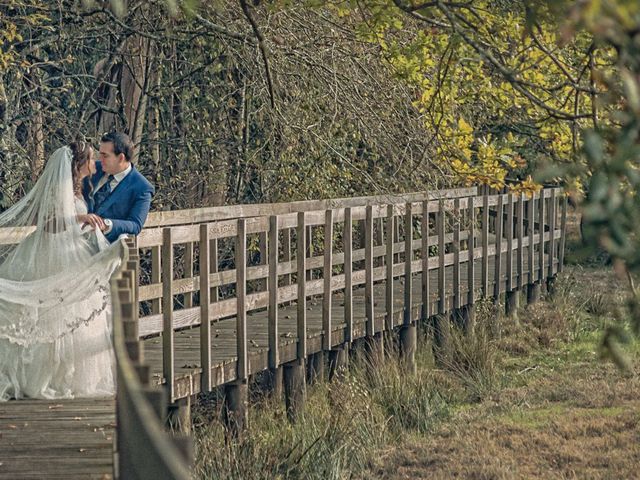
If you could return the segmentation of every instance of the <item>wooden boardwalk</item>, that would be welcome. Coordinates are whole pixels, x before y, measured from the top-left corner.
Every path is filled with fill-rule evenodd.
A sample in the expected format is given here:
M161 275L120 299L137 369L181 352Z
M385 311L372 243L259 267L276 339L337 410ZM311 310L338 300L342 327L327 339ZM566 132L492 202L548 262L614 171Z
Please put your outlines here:
M180 398L200 392L200 378L202 370L200 363L200 327L193 327L176 332L174 342L175 380L175 397ZM236 317L230 317L213 323L211 327L212 336L211 353L213 386L218 386L237 379ZM249 341L249 373L253 374L267 369L269 344L268 331L268 312L263 310L247 314L247 333ZM297 333L297 307L295 302L287 306L280 306L278 311L281 355L281 363L296 359ZM322 351L323 294L320 294L307 301L308 355ZM158 384L162 382L163 361L162 342L158 336L144 339L145 360L150 365L153 377ZM354 339L366 337L366 324L364 288L356 288L353 295ZM378 326L383 329L386 315L386 281L374 283L374 310ZM404 278L394 280L394 326L402 326L404 319ZM420 273L412 276L412 298L414 299L411 316L413 320L420 320L422 313L422 295ZM446 283L447 311L453 311L454 296L452 278L454 266L448 266L445 273ZM345 322L334 319L331 346L337 346L345 343ZM344 293L337 292L332 295L332 318L337 319L344 318ZM467 262L461 262L460 274L461 282L460 294L463 299L460 306L465 306L468 291ZM489 262L489 285L491 298L495 287L495 261L492 257ZM481 259L475 259L475 285L480 285L482 277ZM528 269L528 248L524 247L524 285L530 283ZM438 295L435 291L431 296L430 314L438 313ZM430 285L437 285L439 270L434 269L430 271ZM501 275L501 291L505 293L507 281L506 275ZM531 282L538 278L539 270L535 261ZM515 286L519 279L515 274L511 280ZM505 251L502 255L503 266L507 263ZM549 258L545 255L545 275ZM476 298L481 298L482 292L478 291ZM557 272L557 261L553 269Z
M274 389L284 388L288 416L293 421L304 400L304 363L317 362L320 352L330 352L338 364L353 341L364 338L381 347L382 332L400 332L401 354L414 363L417 321L436 323L473 312L473 304L482 298L503 299L512 311L525 287L532 293L562 269L567 204L559 188L548 188L532 197L500 193L479 195L475 188L401 195L210 208L153 214L134 244L130 241L121 272L112 280L114 311L114 340L118 377L118 398L53 401L13 401L0 403L0 479L47 478L160 478L185 480L189 477L190 437L164 433L165 418L184 418L191 396L218 387L225 387L225 418L230 431L238 433L246 426L248 376L270 369ZM0 232L0 243L20 241L19 234Z
M115 428L115 401L110 399L41 400L28 400L12 401L0 403L0 479L97 479L104 480L113 478L113 440Z

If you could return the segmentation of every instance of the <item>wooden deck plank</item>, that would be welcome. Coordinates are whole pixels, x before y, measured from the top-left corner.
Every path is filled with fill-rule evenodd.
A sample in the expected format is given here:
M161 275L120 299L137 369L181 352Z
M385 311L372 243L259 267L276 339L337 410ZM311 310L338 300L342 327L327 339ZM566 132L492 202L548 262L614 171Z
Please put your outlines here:
M0 403L0 479L50 479L58 478L111 479L113 470L113 440L115 424L115 401L111 398L99 398L95 399L53 400L24 400L4 402Z

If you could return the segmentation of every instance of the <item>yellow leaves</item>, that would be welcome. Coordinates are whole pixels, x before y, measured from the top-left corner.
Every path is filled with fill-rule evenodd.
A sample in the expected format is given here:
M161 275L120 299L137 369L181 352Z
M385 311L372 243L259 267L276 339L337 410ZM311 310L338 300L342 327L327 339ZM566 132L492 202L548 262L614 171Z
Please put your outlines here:
M0 31L0 39L4 39L6 41L10 43L16 41L22 41L23 39L22 35L18 32L18 28L16 24L11 22L5 22Z
M533 195L533 194L541 190L543 185L538 184L533 181L530 175L525 178L525 179L520 181L518 184L510 185L510 191L514 193L525 193L530 199Z
M472 133L473 132L473 128L467 123L465 119L461 117L458 121L458 129L460 134L464 135L468 135Z

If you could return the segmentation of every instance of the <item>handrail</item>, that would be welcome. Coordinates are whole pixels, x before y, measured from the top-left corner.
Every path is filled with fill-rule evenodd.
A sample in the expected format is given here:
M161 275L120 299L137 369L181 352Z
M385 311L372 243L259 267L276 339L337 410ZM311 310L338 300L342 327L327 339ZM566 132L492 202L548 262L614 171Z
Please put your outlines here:
M166 391L159 389L151 389L149 379L149 368L142 363L143 350L137 336L137 316L136 285L131 282L137 278L137 249L130 244L124 248L122 265L111 281L113 316L113 340L116 360L117 382L116 408L117 414L117 444L114 459L115 477L123 479L143 479L154 478L172 480L186 480L191 478L186 455L181 453L179 447L187 451L189 443L181 437L171 438L164 430L159 413L163 414L166 409Z
M477 193L477 187L471 187L427 192L417 192L397 195L391 194L385 195L344 198L273 203L228 205L215 207L150 212L143 228L142 235L146 235L148 230L159 227L198 224L205 222L278 214L295 213L302 211L321 210L329 208L342 208L387 203L419 202L426 199L435 200L442 198L448 199L473 195ZM18 243L33 231L36 227L23 227L19 229L11 228L0 229L0 245L6 245Z
M172 401L242 377L229 362L215 367L217 373L210 371L210 330L215 322L237 317L236 332L243 332L246 314L266 310L271 313L293 301L303 305L302 298L364 288L369 297L374 284L384 282L390 285L398 278L421 274L422 281L426 283L430 272L438 271L438 279L430 287L432 293L423 296L422 307L427 315L441 314L474 302L471 290L481 289L484 296L492 297L533 282L543 280L558 272L566 210L561 221L550 221L567 205L559 188L547 188L531 197L504 193L476 195L476 189L470 189L471 196L459 197L426 193L385 199L388 203L380 203L380 197L356 199L347 206L323 202L324 209L282 213L208 221L198 223L146 228L138 238L138 246L149 267L147 280L139 288L139 300L146 303L138 325L141 338L162 335L163 369L159 380L169 387ZM201 361L189 376L178 380L173 342L175 331L201 326ZM345 338L351 338L354 326L352 312L332 322L329 306L323 306L327 319L319 333L326 347L334 324L347 323ZM278 318L269 319L269 343L260 342L251 348L268 352L272 368L278 347ZM477 262L481 280L473 284L461 281L461 264L472 258ZM369 331L380 331L378 309L367 312ZM250 375L265 368L265 355L250 363ZM246 355L248 338L238 338L237 352ZM250 244L259 250L243 258L236 255ZM290 335L303 339L309 332L303 324ZM416 307L409 294L405 302L405 314ZM476 218L479 229L470 229L467 218ZM327 242L323 232L336 232L332 242ZM445 293L445 284L454 286L454 294ZM234 213L255 214L264 206L256 205L257 210ZM167 300L178 295L179 303ZM489 267L489 259L495 259L496 265ZM318 277L335 268L331 275ZM249 286L237 294L239 286ZM301 309L297 316L305 317ZM342 244L333 246L342 238Z
M373 196L367 196L271 203L230 205L181 210L163 211L157 211L150 213L145 224L146 228L180 225L208 222L229 219L254 217L268 215L278 215L305 211L321 210L392 203L420 202L424 200L450 199L460 197L467 197L477 194L477 187L437 190L426 192L415 192L403 194L388 194Z

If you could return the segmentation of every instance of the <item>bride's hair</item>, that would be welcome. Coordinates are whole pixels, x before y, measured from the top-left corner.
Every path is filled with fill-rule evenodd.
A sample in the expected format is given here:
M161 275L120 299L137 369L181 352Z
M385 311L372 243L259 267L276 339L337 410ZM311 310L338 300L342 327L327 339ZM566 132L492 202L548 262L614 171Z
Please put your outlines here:
M72 152L72 174L74 194L80 197L82 190L82 180L80 177L80 171L85 164L89 161L92 148L89 142L79 140L70 144L69 146Z

